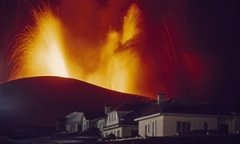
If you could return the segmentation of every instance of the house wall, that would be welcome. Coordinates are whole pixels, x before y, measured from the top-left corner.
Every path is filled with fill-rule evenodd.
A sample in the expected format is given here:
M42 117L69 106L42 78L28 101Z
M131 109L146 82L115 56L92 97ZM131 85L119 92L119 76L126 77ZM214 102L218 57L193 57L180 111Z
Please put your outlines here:
M221 117L223 118L219 118L219 125L227 125L228 127L228 133L231 134L235 134L240 132L240 118L234 117L231 118L230 116L230 118L226 117Z
M113 111L109 113L108 114L106 126L114 125L119 123L118 113L115 111Z
M204 128L204 123L207 123L208 127L208 129L217 130L218 128L218 118L201 116L195 117L197 116L164 116L163 119L164 126L163 129L163 134L158 136L171 136L176 135L177 131L176 132L177 125L177 121L188 122L192 123L191 124L190 130L203 130Z
M138 132L140 136L144 137L151 136L163 136L163 116L160 116L152 118L139 121L139 125L138 126L139 132Z
M106 126L106 119L105 118L103 119L99 119L97 122L97 127L100 131L101 130Z
M66 122L66 131L70 133L72 133L76 132L80 129L81 129L83 117L83 113L79 112L73 112L66 116L67 121Z
M82 131L84 131L89 128L89 122L90 124L89 120L86 120L84 116L82 124Z
M139 126L138 124L139 131L139 135L143 137L147 137L162 136L173 136L177 134L177 121L186 122L190 122L191 124L190 131L195 130L203 130L204 128L204 123L207 123L209 129L217 130L218 128L218 118L201 116L161 116L163 115L155 117L154 117L142 120L139 121Z
M106 129L102 131L103 136L105 137L110 134L112 133L113 134L117 137L127 137L132 135L132 131L138 131L138 127L136 126L129 125L119 126L119 122L121 121L122 117L128 113L130 112L126 111L113 111L106 114L108 115L106 120L106 124L105 127L109 129L106 130ZM99 126L101 124L98 124L98 128Z
M77 122L73 123L68 123L66 124L66 128L67 132L72 133L73 133L77 132L79 128L81 125Z
M240 118L235 118L233 121L234 128L232 132L232 133L236 134L240 134Z
M119 119L121 122L121 118L128 113L130 112L122 111L113 111L109 113L108 113L106 126L108 126L115 125L119 123Z

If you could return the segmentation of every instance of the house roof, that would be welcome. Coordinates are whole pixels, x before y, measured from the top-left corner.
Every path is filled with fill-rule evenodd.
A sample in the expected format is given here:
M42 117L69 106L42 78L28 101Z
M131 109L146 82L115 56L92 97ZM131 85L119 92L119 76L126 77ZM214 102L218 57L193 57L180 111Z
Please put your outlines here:
M121 118L120 119L120 124L130 124L134 125L137 124L134 120L134 119L143 115L144 111L146 111L148 109L149 103L152 101L144 101L146 102L139 103L133 106L134 110L129 113L125 115Z
M134 103L125 103L121 105L120 106L115 108L114 111L119 112L129 112L127 113L126 113L120 117L119 118L119 123L117 124L132 124L130 125L134 124L138 124L134 121L134 117L135 118L141 115L141 113L139 113L139 110L143 108L145 105L146 101L140 101L142 102Z
M226 109L224 109L220 106L212 104L206 103L194 103L188 100L167 100L169 101L165 101L159 104L158 105L156 101L150 101L145 103L145 106L143 106L135 113L137 113L135 118L154 114L158 113L162 113L162 114L166 113L181 114L190 114L209 115L233 115L233 113L231 113Z
M79 116L82 116L83 114L83 112L75 112L77 111L73 112L65 116L65 118L71 118Z
M179 100L167 100L162 102L158 104L157 101L153 100L143 102L135 104L129 104L127 103L120 106L115 109L116 112L126 111L129 112L123 115L119 118L119 123L116 125L122 125L120 124L127 125L135 125L138 123L134 120L136 119L147 116L157 114L177 114L188 114L207 115L212 116L216 115L221 116L236 116L236 114L232 113L227 109L225 109L218 105L208 103L194 102L191 101L186 99L183 99Z
M162 113L162 114L166 113L179 114L190 114L209 115L233 115L233 113L231 113L226 109L224 109L220 106L212 104L206 103L195 103L188 100L169 100L162 102L159 104L154 100L150 101L147 101L138 105L137 106L134 111L131 112L127 114L122 117L122 120L120 120L120 124L135 124L134 119L141 117L158 113Z

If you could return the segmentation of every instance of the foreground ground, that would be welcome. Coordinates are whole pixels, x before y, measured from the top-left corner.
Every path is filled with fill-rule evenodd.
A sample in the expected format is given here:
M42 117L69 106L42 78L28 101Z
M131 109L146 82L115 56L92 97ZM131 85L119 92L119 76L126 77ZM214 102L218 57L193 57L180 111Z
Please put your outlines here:
M120 139L112 140L100 141L96 138L92 137L83 137L65 138L47 137L30 139L18 140L2 139L2 141L0 141L0 144L160 144L158 143L165 144L216 144L240 144L240 136L207 136L201 137L197 136L199 137L154 137L143 139L139 138L137 139L130 138L132 139Z

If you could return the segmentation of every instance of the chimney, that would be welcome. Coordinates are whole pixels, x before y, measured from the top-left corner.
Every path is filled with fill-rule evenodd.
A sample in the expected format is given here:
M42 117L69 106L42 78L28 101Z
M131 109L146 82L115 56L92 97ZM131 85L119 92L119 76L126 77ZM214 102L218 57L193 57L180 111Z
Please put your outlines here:
M110 112L111 112L111 107L109 106L104 106L104 111L106 115Z
M165 101L166 97L166 93L159 93L157 96L157 104L159 104Z

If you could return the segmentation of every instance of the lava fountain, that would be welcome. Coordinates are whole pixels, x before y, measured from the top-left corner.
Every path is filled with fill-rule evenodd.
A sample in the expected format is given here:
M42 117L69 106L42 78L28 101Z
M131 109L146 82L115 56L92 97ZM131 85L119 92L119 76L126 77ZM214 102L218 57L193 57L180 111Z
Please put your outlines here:
M77 79L103 87L108 89L135 94L141 94L136 86L137 81L140 69L140 57L133 47L135 47L136 40L141 33L139 26L141 12L140 11L136 4L132 4L123 19L122 29L118 30L113 29L109 30L101 45L97 48L98 52L93 56L94 50L91 51L89 58L84 61L89 61L86 63L74 63L75 60L72 61L68 59L66 53L64 56L64 50L67 50L68 46L64 43L64 38L63 34L64 28L60 21L53 13L50 9L45 9L42 11L33 11L33 15L35 19L35 26L31 27L27 27L25 32L19 37L17 48L13 51L11 62L13 65L10 80L27 77L44 76L53 76L68 77ZM88 55L89 53L83 50L81 55ZM80 62L83 56L79 55L78 59ZM92 65L92 69L90 72L91 63ZM93 57L99 58L94 60Z
M141 32L139 27L140 15L140 11L136 4L132 4L129 9L125 17L124 17L122 29L119 31L114 30L110 30L107 34L105 42L100 48L101 50L99 54L100 58L98 61L98 66L93 73L88 74L86 78L88 82L96 84L110 89L128 93L139 94L138 90L136 86L139 74L140 68L140 58L137 51L136 52L135 46L136 40Z
M35 22L35 26L26 28L23 34L18 37L18 44L17 48L13 52L11 61L13 64L13 69L11 75L11 79L15 79L27 77L42 76L52 76L69 77L68 71L64 61L63 50L63 40L61 30L61 24L59 20L53 15L50 9L47 8L42 11L38 11L34 10L33 14Z

